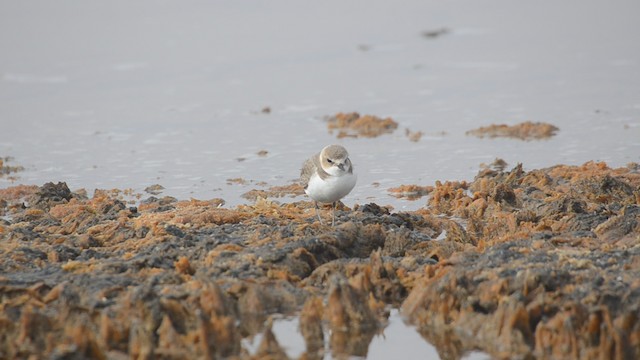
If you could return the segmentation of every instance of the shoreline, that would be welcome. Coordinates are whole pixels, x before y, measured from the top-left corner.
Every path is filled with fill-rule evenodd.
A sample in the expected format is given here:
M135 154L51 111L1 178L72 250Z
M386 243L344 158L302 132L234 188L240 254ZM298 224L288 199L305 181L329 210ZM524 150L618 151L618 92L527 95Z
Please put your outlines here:
M485 168L470 182L435 182L426 209L397 213L373 203L339 208L336 228L318 225L310 201L282 204L259 198L252 204L225 209L217 199L179 201L172 198L150 198L134 208L102 191L90 198L72 192L62 183L0 189L0 249L2 310L0 320L9 330L0 342L0 354L7 357L77 353L90 357L116 357L247 356L240 339L268 331L270 314L299 314L301 330L307 346L306 358L322 358L325 331L332 331L329 347L333 354L365 355L369 341L384 327L390 307L400 308L403 316L444 356L457 358L472 350L481 350L495 357L623 357L640 355L640 321L637 316L640 299L640 172L637 163L612 170L603 163L590 162L580 166L559 166L523 172L521 165L509 170ZM281 358L284 353L274 337L265 335L257 355Z

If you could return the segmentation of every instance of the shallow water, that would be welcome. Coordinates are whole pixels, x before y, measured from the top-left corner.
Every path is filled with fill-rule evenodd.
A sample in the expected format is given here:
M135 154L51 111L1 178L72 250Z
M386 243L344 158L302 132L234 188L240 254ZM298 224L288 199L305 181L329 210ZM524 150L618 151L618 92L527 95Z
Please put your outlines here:
M401 349L403 358L412 359L438 359L439 355L435 347L426 342L412 326L407 325L403 322L402 317L397 309L393 309L390 313L388 324L381 333L375 336L369 345L366 359L391 359L397 357L399 349ZM284 317L274 320L272 329L277 341L290 358L298 358L305 353L306 348L303 337L298 333L299 321L298 317ZM262 340L263 335L259 334L250 339L245 339L242 344L251 354L255 354ZM464 360L484 360L490 358L486 353L478 352L470 352L463 357ZM325 346L325 358L330 359L334 358L329 347ZM329 343L326 332L325 335L325 344Z
M244 202L238 195L256 186L227 185L226 179L238 177L279 186L297 178L301 161L330 142L343 143L350 151L359 176L358 187L344 200L347 205L372 201L410 210L425 203L392 199L385 189L402 184L432 184L435 180L472 179L481 163L502 157L512 166L522 161L527 169L602 159L615 167L640 160L640 48L636 45L640 29L636 16L640 3L631 1L612 4L596 1L516 3L505 1L463 2L415 1L398 6L384 2L302 4L284 1L261 3L141 1L134 4L125 1L101 2L40 1L0 3L0 47L4 49L0 61L0 156L15 156L15 163L25 166L18 183L39 184L49 181L66 181L71 188L132 188L137 191L157 182L167 188L163 194L184 198L224 198L230 206ZM347 110L394 118L401 126L394 134L372 139L337 139L328 133L323 117ZM493 123L516 123L528 120L553 123L561 129L551 140L526 142L509 139L479 139L464 135L467 130ZM405 128L426 133L418 143L410 142L404 135ZM436 37L422 36L423 31L448 30ZM6 178L0 180L0 187L12 185ZM273 110L268 115L260 112L266 105ZM255 154L260 150L269 151L265 158Z

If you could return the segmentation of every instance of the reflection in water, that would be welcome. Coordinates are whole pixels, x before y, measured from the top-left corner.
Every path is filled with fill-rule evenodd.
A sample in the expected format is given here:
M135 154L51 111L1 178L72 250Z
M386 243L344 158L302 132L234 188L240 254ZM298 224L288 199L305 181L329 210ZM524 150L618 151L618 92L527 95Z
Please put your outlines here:
M376 332L375 330L363 330L365 331L356 330L354 331L332 331L330 338L330 344L331 353L334 358L342 358L350 356L367 357L369 346Z
M353 357L369 358L377 354L369 352L372 341L377 334L376 330L331 331L330 326L321 320L317 323L323 330L321 338L302 337L299 331L299 317L294 317L274 319L271 326L267 320L267 324L262 326L261 333L244 340L243 344L249 353L254 354L260 353L262 349L276 349L281 348L290 358L323 359L328 357L339 359ZM406 330L414 332L412 328L405 326ZM270 333L274 334L272 339Z
M460 359L472 349L465 349L462 343L453 332L449 330L438 333L428 328L420 328L418 331L423 338L435 347L440 358L444 360L455 360Z
M360 357L371 359L388 359L397 357L400 351L405 358L482 360L490 358L486 353L478 352L466 352L454 338L449 338L447 333L440 336L423 331L419 332L416 328L404 322L400 313L397 309L391 309L386 328L379 331L360 332L354 331L331 331L330 326L325 322L321 321L317 323L321 329L323 337L312 339L304 336L304 330L301 334L299 317L273 317L271 330L274 336L272 341L276 341L289 358L318 359ZM256 336L243 340L243 347L251 354L256 354L259 348L265 341L266 330L267 326L263 324Z

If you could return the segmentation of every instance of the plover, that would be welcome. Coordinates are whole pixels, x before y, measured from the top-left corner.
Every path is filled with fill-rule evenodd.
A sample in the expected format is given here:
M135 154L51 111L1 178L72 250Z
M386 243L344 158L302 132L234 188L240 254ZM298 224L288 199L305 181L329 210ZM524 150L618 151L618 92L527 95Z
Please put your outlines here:
M319 213L318 202L332 204L332 226L335 226L335 210L337 202L345 196L354 188L357 178L353 171L353 167L347 151L343 146L337 145L330 145L323 148L321 152L314 155L305 161L301 170L300 178L304 187L305 193L314 200L316 213L321 224L323 223Z

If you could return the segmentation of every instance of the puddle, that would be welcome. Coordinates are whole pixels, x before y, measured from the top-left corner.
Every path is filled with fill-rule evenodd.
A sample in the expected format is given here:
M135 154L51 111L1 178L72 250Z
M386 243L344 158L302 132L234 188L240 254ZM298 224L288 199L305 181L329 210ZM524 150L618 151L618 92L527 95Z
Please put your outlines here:
M398 310L393 308L390 313L388 324L380 334L374 336L368 347L366 357L349 357L354 359L363 358L372 360L379 359L389 359L397 357L401 349L403 358L440 359L437 349L420 336L414 327L405 324ZM303 337L298 331L299 325L298 317L284 317L274 320L272 330L278 342L289 358L300 358L305 352L306 348ZM244 339L242 345L251 355L255 354L262 340L262 333L251 338ZM324 359L332 359L351 354L332 354L329 344L329 337L327 328L325 328L325 354ZM464 355L462 359L469 360L485 360L490 359L489 355L475 350Z

